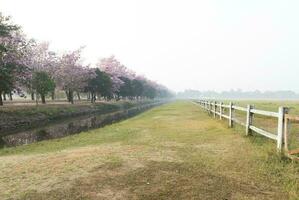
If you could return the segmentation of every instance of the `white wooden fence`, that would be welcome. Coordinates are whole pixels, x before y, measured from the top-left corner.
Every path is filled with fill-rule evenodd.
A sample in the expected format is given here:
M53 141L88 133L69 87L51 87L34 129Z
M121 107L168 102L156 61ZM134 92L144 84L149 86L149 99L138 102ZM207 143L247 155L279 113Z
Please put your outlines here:
M252 105L248 105L247 108L242 107L234 105L231 101L227 106L221 102L202 100L197 101L193 101L198 105L200 105L203 109L207 110L211 115L212 113L215 119L218 115L221 120L224 118L228 120L229 127L233 127L234 123L238 124L245 127L246 135L250 134L251 131L253 131L268 138L275 140L277 143L277 147L278 151L282 151L284 128L285 114L289 113L288 112L288 108L284 107L279 107L278 112L273 112L255 109L254 109ZM263 115L262 116L272 117L277 119L277 133L272 133L257 127L253 125L253 114ZM246 121L245 123L238 119L234 117L234 111L237 110L246 113ZM228 115L225 116L224 109L228 109Z

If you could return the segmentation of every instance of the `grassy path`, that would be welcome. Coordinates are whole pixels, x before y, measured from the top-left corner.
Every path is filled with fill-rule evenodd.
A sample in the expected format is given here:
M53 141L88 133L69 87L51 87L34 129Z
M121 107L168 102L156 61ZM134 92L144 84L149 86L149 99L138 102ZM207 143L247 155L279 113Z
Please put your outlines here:
M180 101L165 105L151 110L131 119L110 126L57 140L47 141L25 146L0 150L0 199L145 199L299 199L299 165L280 159L275 153L275 144L268 140L258 137L252 137L246 138L242 132L237 129L228 129L226 123L214 120L199 108L189 102Z

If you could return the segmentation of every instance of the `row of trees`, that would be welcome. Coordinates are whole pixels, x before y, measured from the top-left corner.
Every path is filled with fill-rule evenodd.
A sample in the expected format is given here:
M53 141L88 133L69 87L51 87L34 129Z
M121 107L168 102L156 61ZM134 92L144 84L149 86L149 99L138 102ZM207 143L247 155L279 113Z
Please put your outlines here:
M118 99L124 98L133 99L163 97L167 97L171 94L168 89L142 76L137 75L119 62L114 56L102 59L94 67L82 64L82 57L81 55L83 48L80 48L74 51L68 52L61 55L49 50L49 43L39 43L32 39L27 39L22 32L19 26L12 24L10 18L3 16L0 12L0 105L3 105L3 101L8 95L12 100L12 94L17 94L21 96L25 96L25 94L31 94L31 99L34 100L39 96L44 104L48 94L55 100L55 91L60 90L64 91L69 102L74 103L74 94L80 99L80 94L84 93L88 94L89 99L93 102L100 97L108 100L113 98Z

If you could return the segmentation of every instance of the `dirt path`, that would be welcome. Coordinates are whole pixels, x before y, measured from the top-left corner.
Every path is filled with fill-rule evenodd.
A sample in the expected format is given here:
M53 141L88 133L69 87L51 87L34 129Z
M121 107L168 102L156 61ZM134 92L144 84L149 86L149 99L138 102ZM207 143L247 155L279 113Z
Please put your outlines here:
M188 102L176 102L151 110L131 119L104 128L57 140L48 141L12 149L5 149L0 151L0 199L162 199L296 199L299 191L299 166L286 160L281 160L275 153L275 144L260 137L254 137L246 138L238 129L228 129L226 123L214 120L196 106Z

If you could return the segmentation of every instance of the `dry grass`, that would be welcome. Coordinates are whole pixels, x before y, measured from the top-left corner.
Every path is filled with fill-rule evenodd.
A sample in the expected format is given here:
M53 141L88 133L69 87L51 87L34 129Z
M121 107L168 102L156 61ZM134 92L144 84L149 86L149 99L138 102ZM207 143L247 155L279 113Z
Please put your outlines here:
M214 120L196 106L188 102L175 102L151 110L131 119L107 127L57 140L47 141L20 147L0 150L0 199L297 199L299 194L299 166L284 159L275 154L275 146L273 142L260 137L246 137L237 129L228 129L226 123Z

